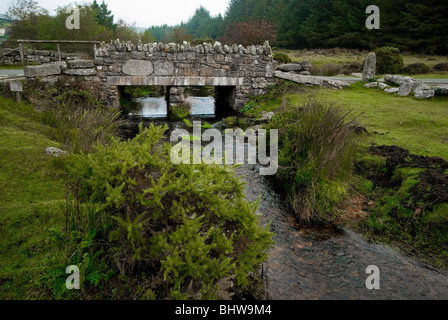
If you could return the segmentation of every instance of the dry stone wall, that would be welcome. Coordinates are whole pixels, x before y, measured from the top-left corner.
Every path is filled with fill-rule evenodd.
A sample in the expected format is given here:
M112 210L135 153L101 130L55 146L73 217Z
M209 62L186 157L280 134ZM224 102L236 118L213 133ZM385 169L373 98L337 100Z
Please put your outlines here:
M144 44L140 43L136 45L129 42L124 43L117 40L108 44L102 43L95 53L95 60L73 60L65 62L57 62L36 66L28 66L24 68L26 78L41 78L50 83L62 79L68 82L78 79L96 82L102 86L101 99L108 105L119 107L120 87L125 86L157 85L166 86L170 93L180 92L176 88L188 86L208 86L223 87L222 92L228 92L232 95L229 100L232 108L237 111L241 109L251 96L255 96L265 93L270 85L275 83L274 72L278 64L273 60L271 48L268 42L261 46L250 46L246 48L240 45L222 46L218 41L213 45L206 43L202 45L192 46L186 42L181 45L160 43Z

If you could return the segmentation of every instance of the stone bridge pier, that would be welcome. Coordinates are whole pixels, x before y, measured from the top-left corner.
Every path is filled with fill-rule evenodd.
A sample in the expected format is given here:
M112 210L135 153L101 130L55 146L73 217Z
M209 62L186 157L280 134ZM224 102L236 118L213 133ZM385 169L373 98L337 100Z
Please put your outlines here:
M95 60L76 60L49 64L45 65L25 67L24 71L27 78L44 78L48 82L55 82L61 79L72 83L76 78L85 81L92 81L92 87L101 87L96 92L106 105L120 108L120 90L126 86L162 86L167 88L170 104L179 104L184 102L185 98L184 89L188 86L215 86L215 95L217 103L217 112L226 105L238 112L251 97L266 93L270 85L275 84L274 71L278 64L273 60L271 47L267 41L262 45L244 47L240 45L224 46L217 42L213 45L206 43L195 46L185 42L181 45L172 43L167 44L159 43L144 44L140 43L136 45L129 42L124 43L117 40L108 44L103 43L95 52Z

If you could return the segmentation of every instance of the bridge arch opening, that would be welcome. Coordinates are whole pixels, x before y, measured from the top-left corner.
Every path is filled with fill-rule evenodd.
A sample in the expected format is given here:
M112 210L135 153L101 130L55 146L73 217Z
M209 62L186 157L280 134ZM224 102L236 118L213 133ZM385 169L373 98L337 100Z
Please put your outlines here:
M220 117L235 113L233 103L235 98L236 86L134 86L130 86L118 86L120 107L127 114L132 117L155 118L167 118L170 112L170 108L175 105L186 105L192 117Z

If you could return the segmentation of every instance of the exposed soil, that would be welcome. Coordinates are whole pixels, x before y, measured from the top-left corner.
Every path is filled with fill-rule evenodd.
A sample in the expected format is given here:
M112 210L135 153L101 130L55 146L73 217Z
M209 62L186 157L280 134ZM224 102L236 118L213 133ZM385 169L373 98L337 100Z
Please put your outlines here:
M437 157L427 157L410 154L408 150L395 146L379 146L381 147L371 146L372 153L385 157L387 173L377 173L377 177L371 177L375 184L379 186L388 188L396 186L392 180L394 172L398 166L405 167L419 168L424 169L420 176L418 184L411 189L412 197L414 200L408 207L415 210L423 210L430 209L436 204L448 202L448 162L441 158ZM425 203L425 207L417 206L417 203Z

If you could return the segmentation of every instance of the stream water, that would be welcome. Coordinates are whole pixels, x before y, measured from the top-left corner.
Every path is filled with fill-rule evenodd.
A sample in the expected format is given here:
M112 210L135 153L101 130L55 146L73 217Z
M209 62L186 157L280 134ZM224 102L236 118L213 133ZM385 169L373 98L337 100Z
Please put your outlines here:
M259 174L259 165L244 165L236 169L236 173L246 182L246 196L249 201L255 201L261 196L258 212L264 225L271 223L271 231L275 233L275 244L269 253L269 257L264 264L265 299L283 300L350 299L448 299L448 274L420 264L411 258L383 245L368 242L351 230L325 226L321 227L300 227L286 210L281 196L277 194L268 181ZM172 131L180 124L170 122L166 119L149 120L146 118L160 118L165 109L159 106L162 102L153 98L144 98L148 101L159 101L154 105L144 104L142 111L131 116L136 126L139 121L162 123L168 123ZM193 115L206 115L213 118L214 102L211 98L192 99ZM380 269L380 290L368 290L365 283L370 274L366 274L366 268L373 265ZM214 127L219 127L219 119L209 119Z

